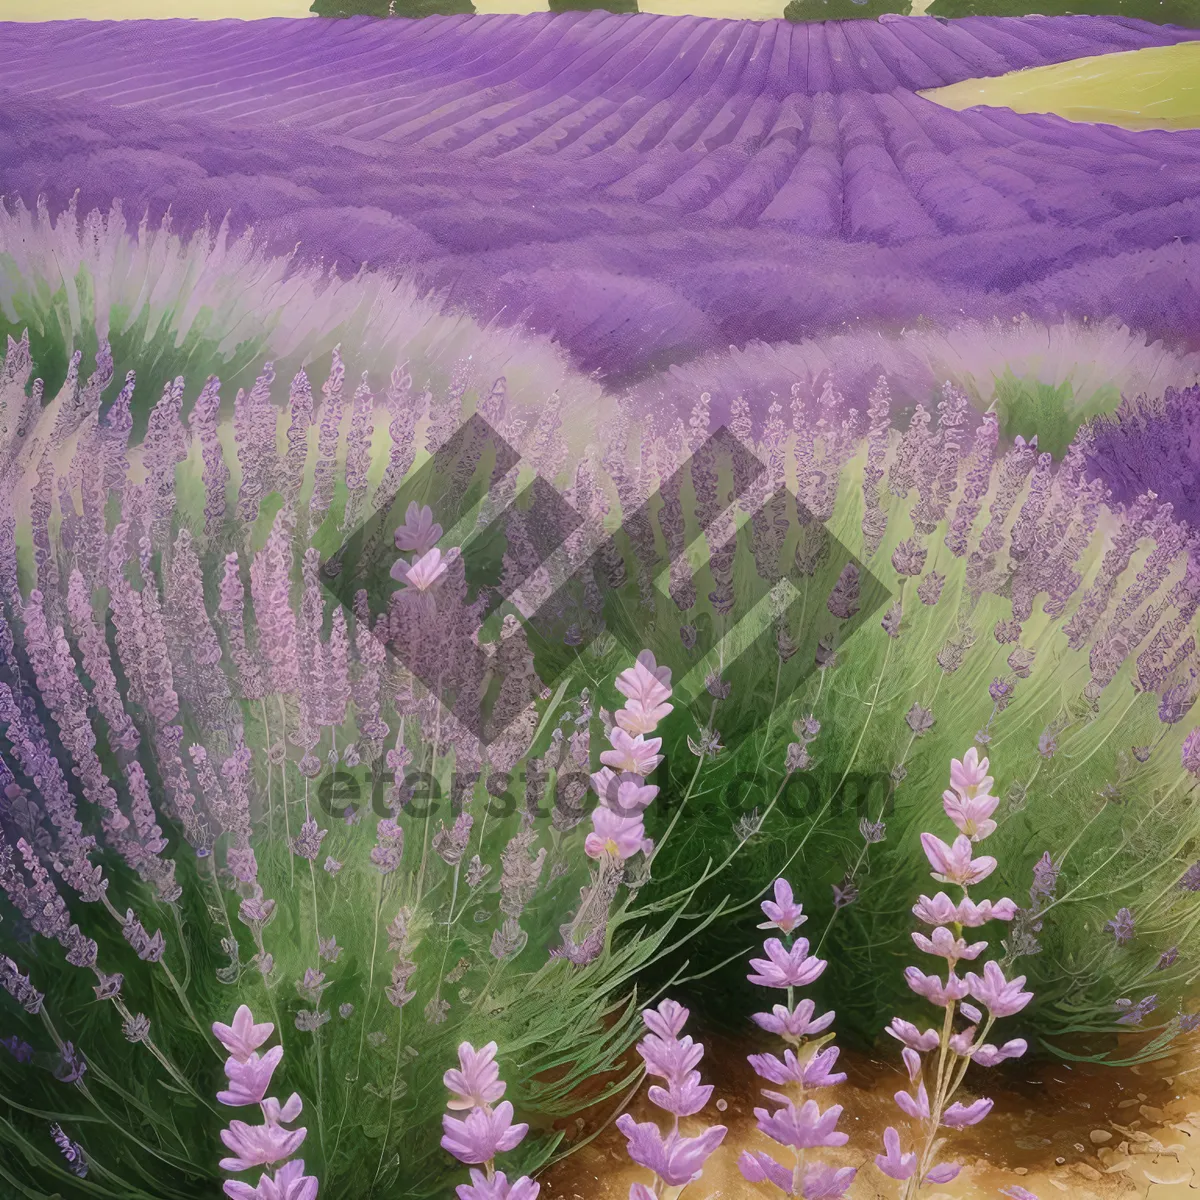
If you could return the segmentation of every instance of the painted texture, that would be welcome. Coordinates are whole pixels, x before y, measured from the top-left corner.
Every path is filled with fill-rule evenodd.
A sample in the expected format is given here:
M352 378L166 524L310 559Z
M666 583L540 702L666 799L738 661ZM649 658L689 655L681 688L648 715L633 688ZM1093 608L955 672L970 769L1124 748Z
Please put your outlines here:
M1110 55L1089 57L1076 61L1027 70L998 78L965 81L921 94L956 111L978 106L1005 107L1020 113L1049 113L1074 121L1102 123L1130 129L1200 129L1200 43L1195 42Z
M616 381L748 340L796 340L875 321L900 327L922 318L1114 316L1151 336L1195 341L1200 317L1200 132L1133 132L996 109L955 112L920 97L921 90L1086 56L1190 41L1196 34L1117 18L891 19L819 25L577 14L457 17L417 21L326 20L9 25L0 37L0 193L61 210L77 188L82 212L120 198L135 221L146 210L156 224L169 207L179 230L225 215L274 247L353 272L363 264L405 270L482 319L522 317L566 346L579 366Z

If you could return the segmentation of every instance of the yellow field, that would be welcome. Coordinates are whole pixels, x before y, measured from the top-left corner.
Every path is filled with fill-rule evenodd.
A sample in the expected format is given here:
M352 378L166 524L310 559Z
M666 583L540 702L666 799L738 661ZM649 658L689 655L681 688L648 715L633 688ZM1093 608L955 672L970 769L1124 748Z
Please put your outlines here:
M1074 121L1105 123L1132 129L1200 129L1200 41L1080 59L1049 66L1029 69L994 78L970 80L920 94L956 111L975 106L1007 107L1021 113L1052 113Z

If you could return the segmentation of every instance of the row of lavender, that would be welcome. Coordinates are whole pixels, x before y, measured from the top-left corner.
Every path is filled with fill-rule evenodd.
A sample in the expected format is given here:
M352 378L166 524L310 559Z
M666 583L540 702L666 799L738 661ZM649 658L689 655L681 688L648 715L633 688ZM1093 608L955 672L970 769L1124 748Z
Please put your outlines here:
M437 1192L446 1171L422 1097L459 1040L497 1040L520 1066L516 1100L539 1124L523 1148L530 1166L546 1160L589 1077L603 1076L602 1100L637 1083L617 1066L638 1019L630 985L692 929L707 927L712 962L739 921L712 922L800 860L816 884L835 863L835 886L812 904L833 950L821 982L860 1031L903 1002L902 972L857 974L863 938L906 952L901 924L927 853L918 844L947 744L1007 742L1014 777L993 831L1014 892L1042 859L1006 954L1029 959L1040 1002L1028 1018L1041 1036L1147 1027L1152 1054L1192 1023L1187 1013L1149 1019L1182 997L1192 965L1189 851L1197 834L1187 773L1200 769L1184 719L1195 700L1193 535L1148 495L1116 514L1084 472L1085 440L1058 465L1022 440L1000 452L994 416L970 428L966 397L949 387L902 432L893 428L886 382L874 389L865 421L832 390L771 407L760 429L735 399L729 430L767 466L753 487L712 455L707 394L686 424L619 421L568 471L555 405L532 428L506 405L502 381L473 381L467 363L438 404L397 369L380 405L367 378L347 398L344 366L334 354L317 412L307 373L296 375L281 413L268 367L223 419L216 378L185 409L182 383L168 383L140 446L129 447L131 381L106 405L112 367L103 354L87 380L76 356L64 390L44 408L26 343L10 343L2 381L7 518L4 554L5 891L20 917L6 985L40 1021L13 1036L23 1092L40 1084L63 1129L84 1115L110 1123L112 1164L92 1158L132 1195L193 1195L189 1175L212 1179L216 1112L207 1079L221 1064L206 1023L230 1012L230 989L297 1030L286 1071L316 1111L315 1170L338 1186ZM657 489L653 505L599 561L608 590L631 608L660 663L688 659L674 711L652 666L641 711L604 708L622 650L600 636L551 694L514 612L477 637L488 603L467 587L464 560L431 513L414 505L395 534L397 589L384 608L327 606L318 563L367 512L386 514L404 480L452 435L471 401L548 482L569 478L565 495L584 524L567 538L566 574ZM751 576L774 583L782 561L814 598L808 621L775 612L768 661L695 651L700 627L727 628L747 613ZM162 1075L148 1083L73 1014L88 1000L113 1006L125 1037L155 1059ZM326 807L321 760L362 780L393 772L376 822L357 806ZM879 765L894 783L894 811L857 814L832 807L849 775ZM511 526L501 574L542 594L555 592L554 572L538 573L520 523ZM439 823L407 778L411 766L459 800ZM62 1173L21 1120L6 1127L42 1178ZM462 702L515 717L485 743L464 720ZM812 778L817 807L783 821L790 783ZM659 535L671 554L670 610L653 586ZM871 619L857 622L874 572L893 594ZM190 1103L188 1130L160 1113L160 1086ZM779 678L798 663L815 667L805 689L780 691ZM791 708L813 713L796 743L786 733ZM1081 941L1094 947L1093 970L1082 977L1073 957ZM519 478L501 473L490 503L511 499ZM695 563L678 553L701 531L709 552ZM730 768L750 783L732 798L719 785ZM584 824L587 778L603 803ZM742 502L726 510L720 496L730 480ZM854 548L854 562L837 560L832 538ZM843 864L847 827L862 840ZM938 870L960 874L961 847ZM685 483L671 468L691 453ZM65 965L37 937L59 941Z
M0 135L0 194L33 207L43 194L57 216L79 188L83 210L119 201L157 223L168 209L186 233L228 214L235 230L254 229L276 254L293 252L353 275L364 264L413 273L483 319L520 314L565 345L583 368L618 380L731 343L816 336L869 319L896 325L1028 313L1045 320L1117 317L1148 335L1191 342L1195 328L1197 133L1135 132L991 108L954 113L919 95L917 89L1048 61L1185 40L1193 34L1108 18L830 23L826 26L547 14L425 22L301 22L189 27L168 23L13 27L0 50L10 120Z

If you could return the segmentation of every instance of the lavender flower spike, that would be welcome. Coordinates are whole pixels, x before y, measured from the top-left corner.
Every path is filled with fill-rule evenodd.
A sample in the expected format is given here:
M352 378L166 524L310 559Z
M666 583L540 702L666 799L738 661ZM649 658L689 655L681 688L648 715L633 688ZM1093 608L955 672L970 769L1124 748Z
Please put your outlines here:
M762 1093L775 1104L774 1111L755 1109L759 1130L790 1151L787 1164L763 1151L744 1151L739 1158L739 1170L750 1183L770 1182L787 1196L818 1200L839 1200L855 1177L857 1169L807 1161L807 1150L817 1147L838 1147L848 1142L848 1135L836 1129L843 1108L834 1104L822 1110L810 1092L844 1082L846 1073L834 1071L839 1052L827 1030L833 1019L833 1012L814 1019L814 1003L808 999L790 1007L792 989L814 981L824 972L826 962L808 954L809 942L803 938L792 940L795 928L805 920L788 881L779 878L774 885L774 900L761 904L770 921L759 928L778 928L786 939L769 938L763 947L768 958L750 960L755 970L749 980L762 986L789 990L789 1006L776 1005L771 1014L759 1013L753 1018L760 1027L781 1037L787 1045L781 1057L774 1054L749 1055L748 1061L757 1074L773 1086Z
M617 1119L617 1127L627 1139L629 1156L635 1163L653 1172L657 1178L653 1189L634 1183L629 1196L660 1196L659 1182L679 1191L701 1176L704 1162L722 1142L727 1131L723 1125L710 1126L695 1136L684 1136L679 1129L680 1118L697 1115L710 1101L713 1085L703 1085L697 1067L703 1056L703 1047L688 1036L680 1036L689 1014L686 1008L669 999L642 1015L649 1034L636 1046L648 1074L663 1080L667 1086L653 1085L648 1090L648 1100L674 1117L673 1127L665 1137L655 1122L637 1122L627 1113Z
M254 1126L234 1119L219 1135L230 1155L220 1160L221 1169L235 1174L261 1166L278 1165L273 1178L263 1173L256 1187L236 1180L225 1181L224 1192L233 1200L316 1200L319 1180L304 1174L303 1160L289 1160L306 1138L307 1130L284 1128L298 1118L304 1105L295 1092L284 1103L266 1095L274 1072L285 1054L281 1044L261 1055L257 1052L274 1033L274 1023L256 1023L249 1007L242 1004L235 1014L232 1025L214 1022L213 1033L231 1054L224 1065L230 1087L216 1095L219 1102L231 1106L259 1105L265 1123Z
M512 1150L522 1141L528 1129L527 1123L513 1123L514 1109L507 1100L493 1107L507 1087L499 1078L496 1043L492 1042L478 1050L465 1040L458 1048L459 1068L448 1070L444 1076L444 1082L452 1097L446 1106L452 1111L470 1110L463 1120L444 1114L442 1147L460 1161L473 1167L484 1166L484 1171L471 1169L469 1184L459 1184L455 1190L459 1200L536 1200L541 1186L527 1177L521 1177L510 1184L505 1174L494 1169L496 1154Z
M986 1041L995 1020L1023 1011L1033 994L1021 990L1025 976L1007 979L996 960L985 962L980 973L955 974L959 962L976 960L989 944L985 941L968 942L962 935L963 927L977 927L992 919L1012 921L1018 912L1012 899L974 901L967 890L992 874L998 863L990 856L973 857L974 844L985 839L997 826L990 818L996 806L988 762L972 747L961 760L952 760L949 788L943 794L944 812L960 833L950 846L928 831L920 836L935 880L958 888L962 895L957 901L941 891L934 897L922 896L912 912L921 922L933 926L931 933L914 932L913 941L920 950L945 962L945 978L910 967L904 972L912 990L945 1011L939 1032L896 1018L887 1029L903 1046L902 1055L912 1089L896 1092L896 1103L914 1126L915 1148L905 1151L899 1130L890 1126L884 1134L884 1152L874 1159L881 1173L901 1182L900 1200L911 1200L923 1185L948 1183L959 1174L958 1163L934 1161L946 1138L938 1135L941 1128L958 1129L983 1121L994 1102L984 1096L965 1103L953 1099L971 1062L987 1068L1026 1052L1025 1039L1011 1039L999 1047ZM932 1085L925 1083L923 1055L937 1052L937 1064ZM956 1032L953 1021L959 1013L968 1024ZM967 999L968 994L987 1010L987 1016Z

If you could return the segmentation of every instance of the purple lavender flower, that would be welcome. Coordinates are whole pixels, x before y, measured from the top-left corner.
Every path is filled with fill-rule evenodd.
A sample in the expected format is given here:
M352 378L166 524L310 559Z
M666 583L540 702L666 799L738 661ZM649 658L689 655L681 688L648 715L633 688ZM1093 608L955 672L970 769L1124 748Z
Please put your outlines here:
M319 828L314 818L310 817L302 825L299 835L292 842L294 853L314 863L320 852L321 844L328 831Z
M1181 762L1184 770L1195 778L1200 779L1200 726L1192 730L1185 738L1181 748Z
M1135 931L1135 918L1133 912L1126 907L1121 907L1114 918L1105 923L1105 928L1111 932L1118 946L1124 946L1133 939Z
M86 1178L88 1171L88 1165L81 1145L71 1140L58 1124L52 1124L50 1128L51 1136L73 1174L80 1178Z
M87 1069L87 1063L82 1053L76 1050L71 1042L64 1042L59 1050L60 1060L54 1071L55 1078L64 1083L73 1084L81 1081Z
M0 1039L0 1043L18 1063L28 1063L33 1058L33 1048L14 1034L6 1039Z
M1157 1006L1157 995L1151 994L1134 1004L1131 1000L1116 1001L1118 1009L1122 1011L1123 1015L1117 1018L1117 1023L1124 1025L1139 1025Z
M832 885L833 901L835 911L849 906L855 903L859 897L859 890L850 874L847 874L840 884Z

